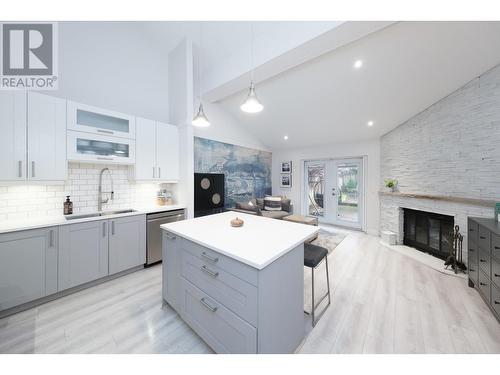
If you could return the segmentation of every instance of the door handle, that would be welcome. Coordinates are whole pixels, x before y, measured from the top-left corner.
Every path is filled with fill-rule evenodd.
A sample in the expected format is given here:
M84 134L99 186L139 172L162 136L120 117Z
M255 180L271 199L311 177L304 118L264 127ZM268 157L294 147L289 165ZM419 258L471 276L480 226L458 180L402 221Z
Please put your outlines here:
M213 257L209 255L205 252L203 252L202 251L201 256L210 261L214 263L218 262L219 258L217 257Z
M161 167L158 167L159 174L159 178L161 178Z
M97 160L100 160L113 161L113 158L109 157L97 157Z
M155 178L155 167L154 166L152 167L153 173L153 178Z
M21 178L22 178L22 162L20 159L18 162L18 177Z
M32 169L31 167L32 171L32 176L34 179L35 175L35 161L32 161Z
M112 235L115 235L115 221L112 221L111 223L112 225L112 229L111 227L112 231Z
M204 297L200 299L200 301L204 307L211 311L212 312L216 312L218 309L218 307L214 306L212 306L207 302L206 301Z
M486 237L484 236L480 236L480 239L486 239Z
M103 237L106 237L106 231L107 227L106 223L107 224L105 220L103 223Z
M54 245L54 232L55 231L51 230L49 232L49 247L53 247Z
M203 265L200 269L209 275L214 278L217 278L219 276L219 272L215 272L207 268L206 265Z

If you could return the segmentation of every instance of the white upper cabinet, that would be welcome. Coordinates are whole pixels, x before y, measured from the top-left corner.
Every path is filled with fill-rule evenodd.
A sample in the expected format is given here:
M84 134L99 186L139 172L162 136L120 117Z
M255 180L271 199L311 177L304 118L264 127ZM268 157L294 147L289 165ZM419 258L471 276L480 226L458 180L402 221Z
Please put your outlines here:
M178 181L179 177L179 139L178 128L175 126L137 117L136 122L137 126L136 133L136 150L135 179L146 181Z
M70 101L67 101L68 130L78 131L123 138L135 139L135 117L133 116L91 106Z
M136 118L136 123L137 127L136 132L136 153L135 176L135 180L153 180L157 178L156 163L156 121L140 118Z
M7 181L26 180L26 136L27 130L26 107L26 93L14 91L0 91L0 180Z
M178 128L175 126L161 123L157 123L156 144L158 175L160 180L175 181L179 180L179 137Z
M33 180L54 181L65 180L67 172L66 151L66 101L62 99L34 93L18 92L1 92L0 97L0 181L20 181Z
M67 175L66 142L66 101L62 99L30 92L28 92L28 136L27 140L28 150L28 179L33 180L43 180L48 181L61 180L65 180Z

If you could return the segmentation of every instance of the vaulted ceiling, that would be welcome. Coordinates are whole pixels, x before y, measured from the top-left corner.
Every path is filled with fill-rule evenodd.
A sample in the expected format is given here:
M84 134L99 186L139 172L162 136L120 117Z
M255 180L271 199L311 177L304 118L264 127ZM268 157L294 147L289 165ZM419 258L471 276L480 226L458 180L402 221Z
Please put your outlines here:
M239 108L246 95L246 90L242 90L220 101L222 108L234 117L238 125L257 137L271 149L291 148L341 142L349 142L379 137L465 84L472 79L500 63L500 22L398 22L270 78L257 84L257 94L265 106L262 113L251 115L242 112ZM356 70L353 65L358 58L364 62L362 68ZM367 126L367 121L374 121L374 126ZM286 134L289 140L282 139Z

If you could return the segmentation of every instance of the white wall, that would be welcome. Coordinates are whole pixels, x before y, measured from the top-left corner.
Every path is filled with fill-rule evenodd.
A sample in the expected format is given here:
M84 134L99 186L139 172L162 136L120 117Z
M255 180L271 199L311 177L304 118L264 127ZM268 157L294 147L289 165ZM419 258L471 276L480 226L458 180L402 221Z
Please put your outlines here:
M194 165L193 128L191 124L191 118L193 111L193 61L192 42L189 40L185 40L169 53L169 73L170 77L168 89L172 93L169 97L170 116L169 123L179 126L180 154L180 178L178 187L179 195L179 201L187 206L187 218L193 217L194 209Z
M332 158L343 158L367 156L367 166L365 172L365 179L366 183L365 190L366 194L365 198L366 206L366 229L369 234L378 235L379 229L379 198L378 191L379 187L380 165L380 143L378 139L373 140L351 143L334 144L300 149L273 151L273 166L272 170L273 188L273 194L280 195L285 195L292 199L295 213L302 213L302 198L301 193L304 182L303 171L304 160L308 160ZM292 184L292 188L280 188L280 178L281 162L291 160L293 164Z
M230 114L218 103L210 103L204 102L203 104L205 113L211 123L211 126L206 128L194 128L194 135L197 137L205 138L249 148L270 151L257 137L251 134L238 124L238 121ZM195 108L197 110L200 101L196 101Z
M140 31L140 23L128 22L60 22L59 27L59 90L50 92L51 95L109 109L166 122L168 121L168 51L159 44L148 39Z

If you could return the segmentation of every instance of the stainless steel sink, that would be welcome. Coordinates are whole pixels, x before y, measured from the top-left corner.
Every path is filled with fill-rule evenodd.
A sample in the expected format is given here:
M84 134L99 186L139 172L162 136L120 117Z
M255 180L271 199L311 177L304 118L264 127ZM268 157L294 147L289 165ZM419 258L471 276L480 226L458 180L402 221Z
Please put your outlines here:
M65 216L66 220L73 220L89 218L96 217L100 217L114 215L120 214L131 213L136 212L136 210L130 209L124 209L122 210L106 211L93 213L76 215Z

